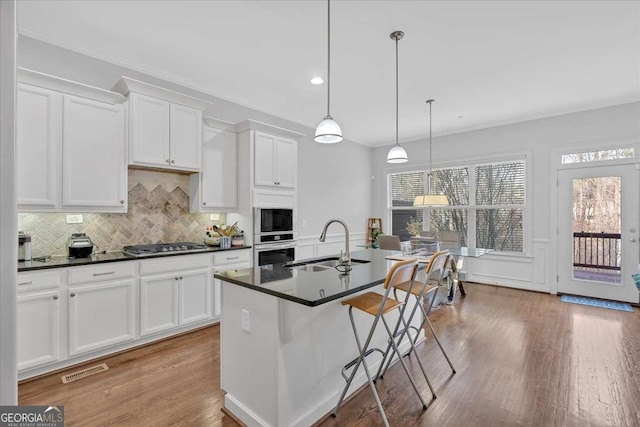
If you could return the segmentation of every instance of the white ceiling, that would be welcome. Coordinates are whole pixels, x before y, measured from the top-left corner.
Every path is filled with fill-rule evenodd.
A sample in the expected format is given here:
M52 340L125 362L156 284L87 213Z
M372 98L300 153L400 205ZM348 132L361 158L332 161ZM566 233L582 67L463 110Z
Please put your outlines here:
M428 110L424 100L434 97L433 135L457 132L640 100L640 1L356 1L336 0L332 1L332 114L348 139L371 146L390 144L395 134L395 46L389 35L394 29L406 32L399 44L400 66L400 142L421 138L428 134ZM326 76L326 1L27 1L18 1L18 16L20 33L186 85L314 128L326 113L326 85L314 86L308 82L313 75Z

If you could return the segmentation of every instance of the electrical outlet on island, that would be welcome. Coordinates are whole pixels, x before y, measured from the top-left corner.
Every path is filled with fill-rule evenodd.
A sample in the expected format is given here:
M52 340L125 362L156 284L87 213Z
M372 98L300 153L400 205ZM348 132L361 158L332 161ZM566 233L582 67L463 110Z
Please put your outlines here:
M250 332L250 311L246 310L247 309L242 309L242 324L241 326L244 331Z

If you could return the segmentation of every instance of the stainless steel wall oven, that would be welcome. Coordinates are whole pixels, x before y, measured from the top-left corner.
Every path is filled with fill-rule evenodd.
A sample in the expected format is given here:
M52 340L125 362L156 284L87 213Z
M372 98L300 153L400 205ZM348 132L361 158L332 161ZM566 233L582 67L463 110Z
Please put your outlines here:
M295 260L295 219L293 209L285 208L255 208L254 213L254 265L259 266L289 262Z

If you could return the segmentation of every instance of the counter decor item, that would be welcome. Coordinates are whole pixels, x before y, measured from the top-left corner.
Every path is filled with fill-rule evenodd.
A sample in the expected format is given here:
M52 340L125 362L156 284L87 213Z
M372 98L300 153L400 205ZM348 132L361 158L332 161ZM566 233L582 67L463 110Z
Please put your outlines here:
M220 239L220 248L223 249L227 249L231 248L231 237L227 236L221 236Z
M204 243L210 246L219 246L220 244L220 235L218 231L218 227L215 225L211 226L207 226L205 232Z
M232 238L231 242L232 246L244 246L245 243L244 232L243 230L238 230L232 237Z

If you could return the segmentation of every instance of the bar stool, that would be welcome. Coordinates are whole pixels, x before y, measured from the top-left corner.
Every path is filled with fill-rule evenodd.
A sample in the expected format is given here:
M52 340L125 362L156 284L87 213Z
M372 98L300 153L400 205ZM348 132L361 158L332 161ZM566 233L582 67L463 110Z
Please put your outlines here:
M395 353L400 354L394 339L394 334L389 327L384 315L395 309L399 309L399 318L393 331L398 331L398 325L402 321L406 307L405 303L388 297L390 291L394 284L408 282L413 285L418 266L416 258L394 263L387 274L384 284L385 293L381 294L373 292L368 292L353 298L341 302L349 307L349 315L359 353L358 357L346 365L342 370L342 374L346 381L346 385L332 414L333 418L337 415L348 389L351 384L360 365L363 365L369 384L382 417L385 426L389 426L388 421L376 389L365 358L374 351L383 353L381 349L374 348L368 349L379 319L381 319L389 337L389 344ZM353 317L353 308L375 317L369 333L362 346ZM427 406L418 389L415 382L402 358L400 357L401 364L425 411ZM353 366L352 374L347 378L345 371ZM409 340L411 347L415 350L413 341Z
M457 372L440 342L438 337L428 316L433 306L436 296L438 288L442 285L443 279L446 273L446 268L451 258L449 252L445 250L434 253L430 259L425 272L427 278L423 284L416 284L412 286L408 283L400 283L394 287L394 295L397 300L397 291L399 289L406 293L407 297L412 294L416 299L416 303L411 311L407 320L402 319L404 328L399 333L398 342L401 342L405 335L409 333L409 339L415 344L419 336L419 331L427 324L431 331L438 345L454 374ZM410 325L418 308L422 311L423 318L419 328ZM393 355L386 362L386 366L381 364L378 374L379 379L383 377L391 362ZM412 339L408 329L412 329L416 331L416 335ZM428 295L432 296L427 310L425 307ZM431 385L425 373L425 377L429 385ZM414 344L411 349L416 349ZM417 360L421 359L416 354Z

